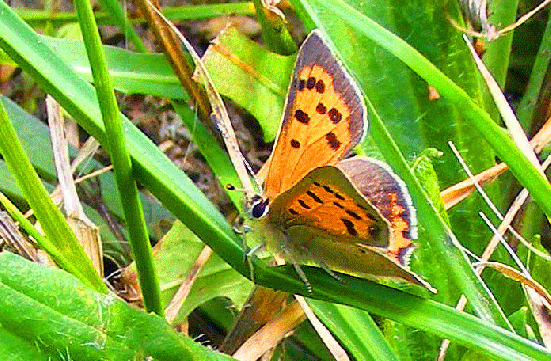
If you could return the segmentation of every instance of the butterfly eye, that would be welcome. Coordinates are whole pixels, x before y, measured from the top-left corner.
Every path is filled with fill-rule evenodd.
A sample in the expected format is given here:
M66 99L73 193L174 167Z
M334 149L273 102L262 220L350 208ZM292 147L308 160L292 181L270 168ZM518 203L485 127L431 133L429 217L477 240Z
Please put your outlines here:
M250 202L250 213L252 217L256 219L260 219L262 218L268 213L269 209L269 200L262 197L258 195L254 195L256 196L253 196Z

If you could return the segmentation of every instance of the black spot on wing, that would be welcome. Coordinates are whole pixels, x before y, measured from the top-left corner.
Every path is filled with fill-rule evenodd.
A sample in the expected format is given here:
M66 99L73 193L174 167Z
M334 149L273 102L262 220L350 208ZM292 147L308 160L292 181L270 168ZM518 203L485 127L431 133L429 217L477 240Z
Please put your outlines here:
M340 200L345 200L345 197L338 193L334 192L333 192L336 198L338 198Z
M300 214L292 208L288 208L288 212L295 216L296 216Z
M316 84L316 79L313 77L309 77L306 82L306 88L310 90L314 88Z
M325 135L326 140L328 144L331 149L335 150L339 149L342 144L333 132L330 132Z
M336 108L332 108L328 111L327 115L328 113L329 118L333 124L335 124L339 123L342 119L342 115Z
M341 218L341 220L345 226L347 230L348 233L352 236L357 236L358 234L357 230L355 228L354 223L350 220L345 218Z
M313 199L316 203L323 204L324 202L313 192L309 190L306 193L309 197Z
M320 101L316 107L316 112L320 114L325 114L327 110L326 106L322 103Z
M321 94L323 94L325 90L325 84L322 79L318 80L315 86L317 92Z
M299 109L295 111L295 117L300 123L307 124L309 123L310 119L309 115L302 110L300 109Z
M350 216L356 219L356 220L360 220L363 218L355 212L351 210L348 210L348 209L344 211Z
M298 202L301 206L302 207L306 209L311 209L311 207L302 200L299 199Z

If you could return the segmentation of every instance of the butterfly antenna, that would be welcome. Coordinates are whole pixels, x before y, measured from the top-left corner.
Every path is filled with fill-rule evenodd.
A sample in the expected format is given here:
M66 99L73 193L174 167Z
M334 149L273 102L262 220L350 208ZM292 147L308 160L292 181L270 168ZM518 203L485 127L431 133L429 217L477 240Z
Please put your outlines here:
M235 168L243 187L247 199L251 199L254 195L259 193L260 188L259 183L255 176L251 166L239 148L237 138L228 116L225 121L214 113L211 116L215 125L219 130L221 134L229 154L231 161Z

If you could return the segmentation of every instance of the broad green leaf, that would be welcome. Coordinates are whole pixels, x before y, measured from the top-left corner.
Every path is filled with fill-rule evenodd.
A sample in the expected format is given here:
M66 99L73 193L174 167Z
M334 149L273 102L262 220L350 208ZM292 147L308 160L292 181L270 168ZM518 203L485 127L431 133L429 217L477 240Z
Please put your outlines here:
M180 222L176 222L160 243L154 247L154 258L155 266L158 271L163 303L166 307L193 266L199 254L205 246L191 231ZM174 322L181 322L190 312L203 303L216 297L228 297L234 305L240 307L249 295L252 288L252 283L237 272L226 263L217 255L213 253L202 269L194 283L187 298Z
M242 35L234 27L228 27L209 48L203 58L205 65L219 92L223 95L230 97L233 101L247 110L260 122L264 133L264 139L269 141L274 139L278 129L284 104L291 72L294 64L294 56L283 56L271 53Z
M45 350L41 350L28 343L26 340L0 327L0 338L3 342L0 342L0 357L5 360L24 361L30 360L43 361L49 361L58 359L58 354L55 352L49 352Z
M143 359L149 356L157 360L231 360L229 356L219 354L195 342L189 338L176 333L162 318L133 308L112 294L103 295L93 291L65 272L57 269L44 267L8 253L1 253L0 258L0 331L12 345L19 347L8 350L2 345L0 349L7 357L2 359L23 359L26 355L33 354L41 359L46 356L59 360L120 360Z

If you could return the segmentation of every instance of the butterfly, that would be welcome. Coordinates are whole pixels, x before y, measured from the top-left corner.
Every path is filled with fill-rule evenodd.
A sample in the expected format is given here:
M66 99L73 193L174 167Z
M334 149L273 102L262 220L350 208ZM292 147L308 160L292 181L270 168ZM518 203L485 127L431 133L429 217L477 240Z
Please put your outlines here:
M299 49L288 92L281 124L272 153L257 175L263 193L249 196L250 215L258 220L255 227L271 251L293 265L309 289L310 285L299 265L313 263L333 274L337 271L370 279L395 279L426 286L426 282L405 268L414 246L412 242L417 236L417 221L414 207L404 182L384 163L375 159L360 156L346 157L363 137L368 127L367 112L359 87L335 56L319 30L314 30L307 37Z

